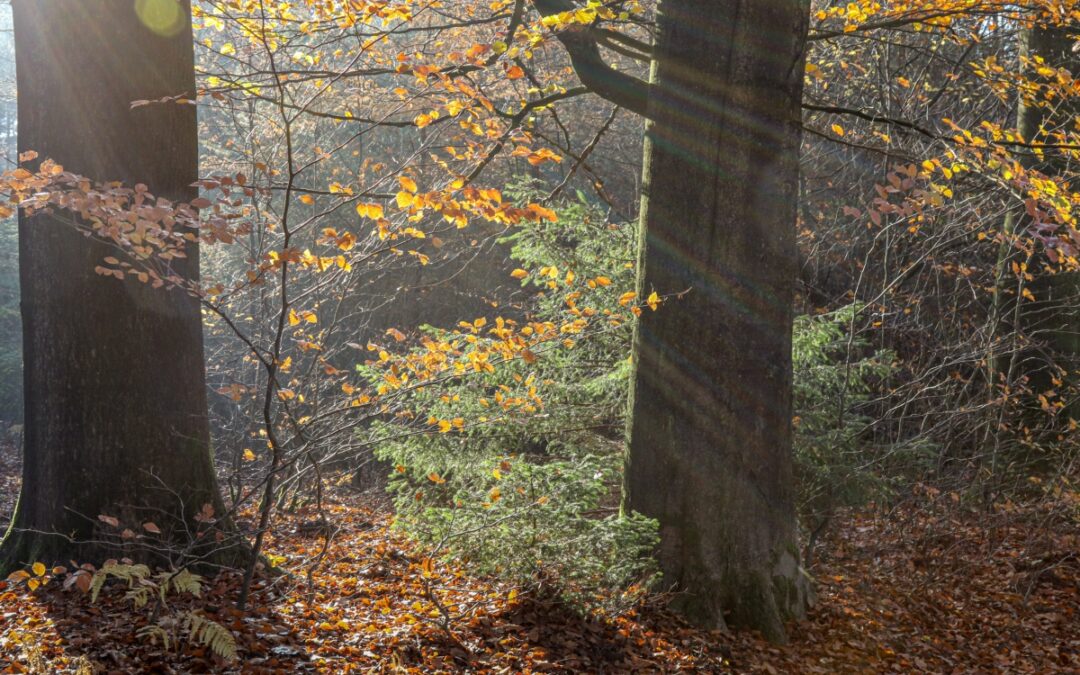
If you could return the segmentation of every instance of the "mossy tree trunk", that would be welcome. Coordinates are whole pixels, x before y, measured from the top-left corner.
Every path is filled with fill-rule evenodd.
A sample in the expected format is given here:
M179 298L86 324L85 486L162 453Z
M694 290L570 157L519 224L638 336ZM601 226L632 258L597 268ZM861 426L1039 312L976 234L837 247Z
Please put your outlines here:
M156 290L148 285L97 275L93 268L114 251L97 239L85 237L56 217L45 214L19 218L25 377L25 436L22 492L13 521L0 550L0 566L8 569L34 561L96 562L119 553L159 561L174 554L138 548L151 539L119 541L119 529L98 519L100 513L116 518L138 535L149 535L140 525L152 521L164 534L153 539L171 546L185 545L199 525L192 519L207 503L222 514L210 450L200 309L197 300L183 292ZM172 103L131 108L131 101L195 94L193 50L188 0L14 0L20 151L32 150L94 180L146 184L156 197L188 201L196 196L198 149L195 106ZM196 245L173 268L186 278L197 278L199 259ZM222 545L209 538L200 552Z
M635 373L631 405L625 507L659 520L664 581L676 590L675 605L695 623L718 628L727 624L755 628L774 641L785 640L784 620L803 615L809 589L799 568L792 468L792 383L791 338L797 259L795 238L801 126L800 110L809 1L799 0L660 0L649 97L639 298L654 291L668 298L656 313L645 308L634 338Z

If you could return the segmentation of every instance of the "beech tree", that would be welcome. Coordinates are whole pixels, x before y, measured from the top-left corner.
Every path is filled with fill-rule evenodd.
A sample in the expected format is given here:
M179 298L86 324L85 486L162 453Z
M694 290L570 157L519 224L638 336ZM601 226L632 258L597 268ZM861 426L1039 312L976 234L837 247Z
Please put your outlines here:
M189 294L101 275L94 269L116 251L104 239L86 236L73 226L71 213L60 210L20 216L19 226L25 375L25 439L22 493L0 555L6 569L33 561L89 561L116 552L108 542L120 540L117 525L175 543L184 541L221 506L211 461L199 303ZM193 49L188 0L17 0L13 6L16 41L20 152L33 151L95 181L119 181L129 186L144 185L164 205L193 199L198 159L195 107L182 99L194 97ZM171 260L172 272L189 280L197 279L199 259L195 240L186 248L186 257ZM182 97L159 104L132 106L133 101L158 101L168 97ZM129 540L124 553L138 556Z
M648 117L641 223L638 298L670 298L658 312L644 312L637 329L624 506L660 521L660 557L665 581L679 591L674 604L693 622L719 627L729 624L756 628L775 641L785 640L783 620L803 614L807 590L799 567L792 469L791 337L797 260L794 230L798 192L801 94L809 3L796 0L717 2L662 0L658 4L650 84L625 75L603 64L596 30L578 27L559 34L583 83L602 96ZM537 0L538 9L549 16L572 9L572 2Z
M1025 245L1033 224L1031 213L1020 207L1009 212L1004 224L1004 237L997 270L998 288L993 307L1005 329L1012 328L1024 341L1005 358L996 358L993 374L1005 376L1010 386L1018 377L1026 377L1033 392L1038 395L1057 388L1063 379L1080 365L1080 319L1076 307L1080 291L1080 275L1074 270L1054 269L1059 257ZM1017 97L1016 123L1017 133L1034 148L1020 155L1020 162L1028 170L1051 179L1067 176L1071 161L1066 134L1071 130L1078 108L1076 99L1058 94L1055 86L1039 82L1048 72L1056 74L1059 68L1073 77L1080 73L1080 61L1075 52L1075 26L1044 21L1027 26L1019 33L1020 75L1030 83L1028 90ZM1053 270L1029 280L1025 271L1044 268ZM1074 399L1066 408L1074 415L1080 408Z

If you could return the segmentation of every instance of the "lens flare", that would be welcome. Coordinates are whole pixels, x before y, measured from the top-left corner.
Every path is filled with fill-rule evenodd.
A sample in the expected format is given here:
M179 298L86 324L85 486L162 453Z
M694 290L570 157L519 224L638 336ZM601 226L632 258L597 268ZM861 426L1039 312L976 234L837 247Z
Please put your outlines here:
M186 26L184 12L178 0L135 0L135 11L142 23L153 32L166 37L175 35Z

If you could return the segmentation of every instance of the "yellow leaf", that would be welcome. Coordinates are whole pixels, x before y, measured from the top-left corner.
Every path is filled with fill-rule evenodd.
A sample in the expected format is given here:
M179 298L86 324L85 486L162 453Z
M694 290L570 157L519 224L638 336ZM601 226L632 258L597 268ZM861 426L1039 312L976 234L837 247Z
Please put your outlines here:
M35 576L41 577L46 573L47 569L43 563L39 562L35 562L32 566L32 570Z
M406 191L399 191L396 196L396 202L399 208L403 209L409 207L414 201L414 196Z
M251 462L256 460L256 456L254 452L248 448L243 449L243 457L244 461Z
M602 287L607 287L612 283L610 278L604 276L600 276L595 278L595 283Z
M311 195L305 194L299 197L299 199L303 204L310 205L314 203L314 199Z
M646 302L652 311L656 311L661 300L657 293L654 291L647 298Z
M637 293L631 291L623 294L619 299L619 303L621 306L625 306L631 302L637 297Z
M838 136L844 137L845 131L841 125L833 123L831 126L832 131Z
M356 211L361 217L365 217L376 220L384 217L384 209L380 204L370 203L359 203L356 207Z
M434 472L433 472L428 474L428 479L433 482L437 484L443 484L447 481Z
M403 189L411 193L416 193L418 189L416 182L412 179L406 176L399 176L398 180Z
M516 279L523 279L528 276L528 271L519 268L514 270L511 274L512 277Z
M37 589L40 585L40 581L36 578L32 578L27 581L28 586L32 591Z
M295 326L300 323L300 319L294 310L290 309L289 311L288 320L290 326Z

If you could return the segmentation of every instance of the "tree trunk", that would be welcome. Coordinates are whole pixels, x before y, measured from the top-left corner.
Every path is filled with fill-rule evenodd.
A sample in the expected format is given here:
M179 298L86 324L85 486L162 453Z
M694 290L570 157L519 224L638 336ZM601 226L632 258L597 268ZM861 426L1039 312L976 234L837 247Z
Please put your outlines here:
M640 299L653 291L669 297L656 313L645 308L634 337L635 374L631 402L625 506L660 521L660 558L665 583L676 587L675 605L695 623L715 627L735 625L757 629L774 642L785 640L784 620L803 615L809 588L799 567L792 469L792 392L791 337L797 262L795 227L799 174L800 110L809 4L806 0L660 0L650 94L642 216Z
M1037 253L1029 267L1037 275L1030 287L1036 302L1021 303L1022 329L1035 341L1045 344L1049 358L1036 356L1027 369L1033 391L1039 393L1058 388L1053 381L1057 376L1076 386L1075 377L1080 365L1080 274L1074 271L1046 274L1037 270L1046 264L1045 255ZM1029 28L1024 32L1021 53L1031 59L1041 56L1050 67L1067 69L1075 76L1080 76L1080 60L1074 50L1076 26L1043 26ZM1040 128L1048 130L1075 131L1074 119L1080 112L1080 106L1075 96L1068 100L1051 102L1049 107L1041 107L1020 102L1018 125L1020 133L1028 142L1039 142ZM1029 164L1051 178L1073 170L1071 158L1060 151L1048 150L1046 160ZM1080 402L1073 399L1065 410L1068 414L1080 418ZM1056 142L1052 137L1045 142Z
M1080 274L1074 271L1051 273L1044 268L1049 262L1039 248L1027 254L1014 247L1013 240L1025 238L1023 231L1031 220L1019 209L1014 209L1007 215L1003 228L1004 238L998 259L992 320L998 336L1013 331L1024 335L1024 341L1005 357L999 356L991 360L992 384L998 384L1002 374L1009 380L1025 376L1034 394L1061 389L1053 379L1073 379L1080 366ZM1024 29L1020 35L1020 56L1029 62L1020 65L1020 74L1035 81L1042 80L1033 61L1039 57L1051 68L1065 68L1080 77L1080 59L1073 50L1075 27L1040 24ZM1032 101L1020 96L1017 105L1017 130L1027 143L1056 143L1058 139L1047 135L1056 131L1072 132L1074 119L1080 109L1076 99L1045 101L1038 94ZM1020 154L1024 166L1052 178L1070 171L1070 158L1061 151L1046 148L1040 156L1030 152ZM1035 279L1028 283L1010 270L1013 262L1026 264ZM1080 401L1073 399L1064 410L1073 417L1080 416ZM1026 288L1036 300L1027 302L1020 295Z
M93 269L115 250L46 214L19 218L25 377L25 442L22 492L13 521L0 550L0 567L9 568L35 561L97 561L117 554L118 532L126 526L139 535L149 534L140 525L153 521L171 546L186 545L199 525L192 518L206 503L222 514L210 451L200 310L197 300L184 293L98 275ZM195 86L188 0L14 0L20 151L33 150L92 180L145 183L156 197L187 201L196 195L198 152L195 106L171 103L130 108L130 102L184 94L193 98ZM134 558L177 561L174 553L148 555L144 540L128 538L118 550ZM198 246L189 244L186 260L177 260L174 269L186 278L198 278ZM120 519L120 529L98 519L100 513ZM209 537L200 554L220 544Z

